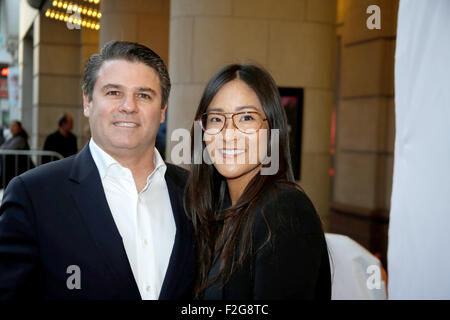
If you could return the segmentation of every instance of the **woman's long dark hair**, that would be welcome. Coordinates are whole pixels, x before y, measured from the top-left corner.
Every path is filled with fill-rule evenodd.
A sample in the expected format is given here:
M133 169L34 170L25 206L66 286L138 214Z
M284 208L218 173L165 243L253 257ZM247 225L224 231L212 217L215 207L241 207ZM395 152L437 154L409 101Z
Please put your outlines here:
M20 130L17 135L17 136L21 136L26 140L28 140L28 134L24 128L23 128L22 124L19 120L15 120L12 122L16 122L16 123L18 126Z
M191 151L191 172L185 194L184 205L193 222L197 244L198 261L198 270L196 288L196 298L200 297L203 291L209 286L220 279L225 283L229 280L236 268L241 265L246 257L253 252L252 243L252 225L254 221L254 209L264 191L277 182L281 182L297 187L293 177L290 156L286 115L281 100L278 89L273 79L267 71L258 66L233 64L225 67L216 73L208 83L204 91L195 116L195 120L199 120L210 104L217 92L228 82L238 79L246 83L257 95L267 118L269 129L279 129L279 168L277 173L273 175L266 175L256 174L249 183L240 197L234 205L224 211L222 205L226 183L226 179L211 165L205 163L195 164L194 160L196 149ZM208 279L210 269L215 262L218 258L220 262L220 270L214 279ZM194 146L194 124L191 130L191 146ZM268 138L268 149L270 153L271 136ZM202 151L206 146L202 140ZM237 257L236 252L241 253Z

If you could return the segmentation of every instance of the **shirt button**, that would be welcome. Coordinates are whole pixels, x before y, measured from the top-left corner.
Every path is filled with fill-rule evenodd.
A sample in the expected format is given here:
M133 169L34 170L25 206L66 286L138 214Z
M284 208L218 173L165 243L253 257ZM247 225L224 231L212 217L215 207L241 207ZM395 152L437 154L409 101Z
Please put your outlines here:
M144 239L143 242L145 246L148 244L147 239Z
M147 284L146 289L147 292L150 291L150 286L148 285Z

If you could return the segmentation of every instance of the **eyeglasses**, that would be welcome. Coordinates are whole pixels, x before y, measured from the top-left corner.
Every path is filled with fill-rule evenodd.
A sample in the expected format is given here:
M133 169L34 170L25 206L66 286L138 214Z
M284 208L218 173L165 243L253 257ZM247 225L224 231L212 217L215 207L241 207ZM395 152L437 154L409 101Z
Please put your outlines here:
M212 112L202 114L201 118L201 122L202 128L206 133L210 135L214 135L220 133L223 129L225 125L227 119L231 118L235 127L240 131L247 134L254 133L262 128L263 121L267 120L259 112L255 112L242 112L234 113L228 112L224 113ZM231 117L226 117L225 114L231 114Z

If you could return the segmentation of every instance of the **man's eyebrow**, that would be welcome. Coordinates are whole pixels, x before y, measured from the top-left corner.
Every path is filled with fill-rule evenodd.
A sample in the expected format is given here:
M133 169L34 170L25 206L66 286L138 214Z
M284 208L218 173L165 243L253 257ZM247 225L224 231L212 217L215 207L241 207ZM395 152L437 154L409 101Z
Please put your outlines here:
M252 109L256 111L260 111L255 106L247 105L243 106L240 106L235 108L235 111L239 112L245 109ZM213 109L209 109L208 112L221 112L225 111L221 108L211 108Z
M110 89L121 89L125 88L121 85L117 84L107 84L102 87L102 91L104 91ZM155 95L156 95L156 91L154 89L147 87L138 87L137 86L136 91L143 92L150 92Z
M116 84L107 84L102 87L102 91L109 89L117 89L124 88L120 85Z
M156 91L154 89L147 87L139 87L135 89L140 92L150 92L155 95L156 95Z

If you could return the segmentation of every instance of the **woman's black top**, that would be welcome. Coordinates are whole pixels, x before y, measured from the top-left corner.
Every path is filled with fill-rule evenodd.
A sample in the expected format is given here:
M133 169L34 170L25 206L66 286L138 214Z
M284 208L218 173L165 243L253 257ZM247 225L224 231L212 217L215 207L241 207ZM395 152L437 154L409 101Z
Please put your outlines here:
M301 191L289 186L277 184L263 194L261 203L257 206L253 229L253 248L259 248L266 240L270 231L272 239L259 250L247 256L242 266L235 271L229 281L224 284L219 281L205 290L203 300L245 300L262 299L269 300L292 299L318 299L327 300L331 299L331 281L328 251L321 223L313 205L307 196ZM218 272L220 263L216 262L211 269L209 277L211 280Z

